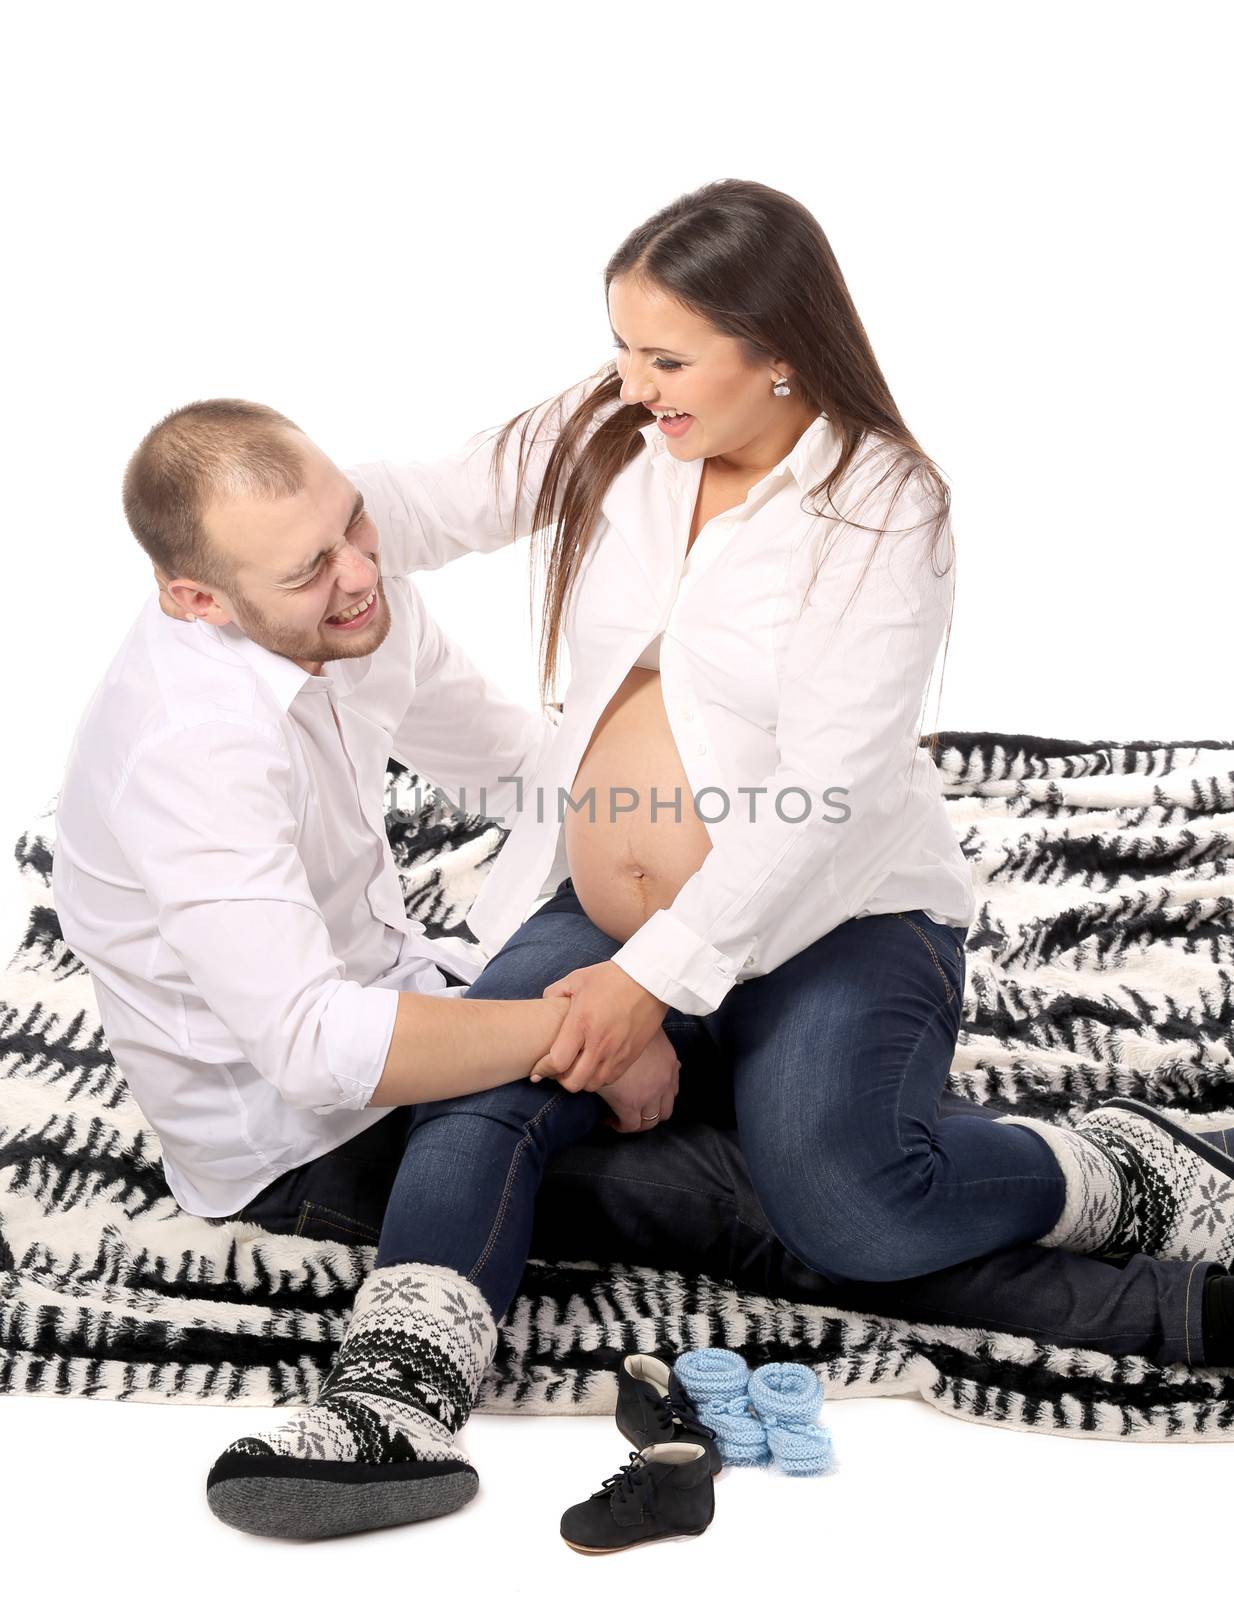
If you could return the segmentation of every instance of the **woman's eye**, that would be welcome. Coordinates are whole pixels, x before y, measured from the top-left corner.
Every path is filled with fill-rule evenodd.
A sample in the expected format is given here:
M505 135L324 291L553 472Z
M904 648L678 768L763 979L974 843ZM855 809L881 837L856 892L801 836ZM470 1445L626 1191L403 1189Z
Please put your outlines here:
M657 357L653 363L654 366L661 370L671 371L680 370L683 364L663 357ZM613 347L617 352L619 358L629 353L624 345L614 342Z

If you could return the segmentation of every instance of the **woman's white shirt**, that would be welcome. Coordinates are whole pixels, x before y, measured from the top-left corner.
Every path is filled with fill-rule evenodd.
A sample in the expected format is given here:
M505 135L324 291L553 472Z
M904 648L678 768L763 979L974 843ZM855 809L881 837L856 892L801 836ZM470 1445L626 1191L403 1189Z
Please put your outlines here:
M972 876L946 812L938 770L917 738L927 684L946 629L955 580L946 540L931 560L931 525L910 483L895 502L885 536L845 525L832 535L820 569L821 541L833 523L812 513L804 499L838 460L840 439L824 414L737 507L709 521L686 551L703 461L676 461L654 422L641 430L646 445L610 484L563 621L571 668L562 721L467 920L489 958L568 871L562 834L563 807L596 722L626 675L658 638L663 703L695 804L713 847L667 909L658 910L615 953L613 960L653 994L686 1013L710 1013L736 982L771 971L850 917L919 908L938 921L966 927L976 912ZM459 455L433 464L372 463L349 469L383 538L383 566L403 573L437 566L473 550L492 550L526 534L558 426L597 381L591 377L536 412L546 422L528 456L522 495L514 501L520 435L513 434L496 485L491 475L496 428L473 437ZM833 498L873 530L881 528L898 471L876 493L860 498L887 467L887 446L866 442Z

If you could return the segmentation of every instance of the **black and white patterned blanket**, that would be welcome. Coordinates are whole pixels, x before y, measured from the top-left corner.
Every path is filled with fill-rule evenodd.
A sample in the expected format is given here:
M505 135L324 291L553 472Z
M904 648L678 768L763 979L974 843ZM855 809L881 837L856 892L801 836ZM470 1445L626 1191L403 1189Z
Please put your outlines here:
M968 985L951 1086L969 1098L1066 1121L1114 1092L1201 1112L1234 1107L1234 742L1084 743L1004 734L944 733L936 750L953 823L974 869L979 911L970 933ZM63 943L49 893L54 830L51 805L15 848L26 932L4 975L0 1033L0 1391L262 1406L311 1400L327 1370L374 1249L269 1235L250 1224L205 1222L180 1211L163 1183L157 1137L143 1119L106 1047L87 974ZM541 1413L611 1412L622 1353L723 1344L756 1361L809 1361L832 1397L912 1393L965 1418L1016 1428L1130 1438L1234 1439L1234 1371L1167 1368L997 1333L918 1324L767 1298L681 1270L532 1262L504 1326L479 1409ZM504 836L476 817L446 822L408 811L416 780L394 768L388 777L387 823L409 910L435 933L456 932Z

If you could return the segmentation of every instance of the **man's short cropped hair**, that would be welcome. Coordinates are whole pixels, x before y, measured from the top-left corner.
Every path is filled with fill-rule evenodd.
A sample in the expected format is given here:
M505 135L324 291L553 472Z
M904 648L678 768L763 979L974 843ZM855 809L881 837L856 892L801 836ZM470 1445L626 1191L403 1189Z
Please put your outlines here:
M128 463L123 483L123 504L127 522L142 548L170 579L184 576L206 587L226 589L234 576L234 562L210 541L203 525L203 514L215 499L239 495L275 499L295 494L304 486L304 464L293 437L303 432L285 416L267 406L238 399L215 399L192 403L169 413L148 432Z

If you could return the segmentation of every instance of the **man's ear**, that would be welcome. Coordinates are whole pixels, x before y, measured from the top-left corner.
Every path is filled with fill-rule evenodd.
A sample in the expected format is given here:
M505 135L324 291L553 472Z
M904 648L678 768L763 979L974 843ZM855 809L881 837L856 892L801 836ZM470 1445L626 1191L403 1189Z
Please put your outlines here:
M159 604L163 612L176 620L192 621L196 619L181 607L168 590L169 579L166 573L157 563L152 561L152 566L159 592Z

